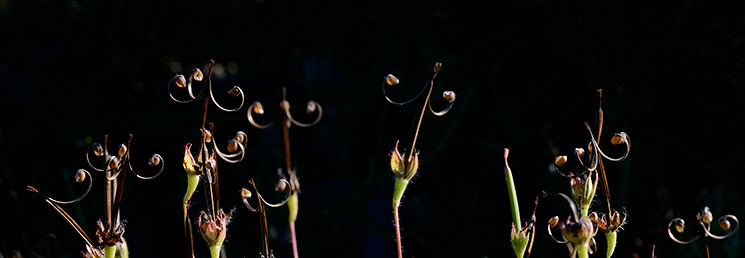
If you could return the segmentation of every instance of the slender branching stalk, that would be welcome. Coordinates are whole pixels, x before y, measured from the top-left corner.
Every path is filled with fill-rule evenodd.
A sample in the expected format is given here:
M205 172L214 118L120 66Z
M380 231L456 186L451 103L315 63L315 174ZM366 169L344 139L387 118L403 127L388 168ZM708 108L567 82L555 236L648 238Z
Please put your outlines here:
M225 228L230 219L232 211L225 215L219 205L219 180L217 166L217 157L229 163L235 163L241 161L244 157L247 138L245 133L238 131L233 138L228 141L227 152L220 151L213 136L214 127L212 123L207 124L207 112L210 101L221 111L232 112L238 111L244 105L244 92L236 85L227 92L232 97L241 98L238 107L230 109L224 107L217 102L213 93L211 77L214 60L210 60L208 75L199 93L195 94L192 86L194 81L203 81L204 77L202 71L197 68L193 69L188 78L180 74L175 75L168 83L169 96L178 103L188 103L198 100L202 100L202 110L200 118L200 126L201 136L197 145L200 148L196 159L191 152L191 144L186 145L184 156L183 165L187 175L187 188L183 201L183 215L184 232L187 251L187 257L194 257L194 250L191 220L188 214L191 198L196 189L199 182L203 182L206 205L206 212L202 211L199 216L198 226L203 237L210 246L212 257L219 257L219 253L224 237L220 237L227 229ZM173 87L180 88L185 88L189 98L183 99L176 98L172 91Z
M268 231L265 208L267 206L274 208L279 207L287 203L290 198L291 191L290 186L290 182L284 179L280 179L275 186L275 191L280 192L284 192L285 196L281 202L275 204L267 202L258 191L253 179L252 177L249 181L253 190L253 192L247 189L245 188L241 189L240 194L246 207L251 211L259 214L259 217L262 234L262 241L263 249L260 255L263 258L274 258L273 251L269 248L268 239ZM249 200L255 191L257 198L257 204L255 209L249 202Z
M288 221L289 221L293 253L293 258L298 258L299 254L297 244L297 239L295 231L295 220L296 222L299 207L298 202L299 202L298 195L300 191L299 181L296 175L296 170L292 166L290 147L289 129L293 124L302 127L309 127L318 123L322 116L322 106L313 100L307 102L306 109L306 113L317 113L317 118L313 121L309 123L302 123L293 118L290 111L290 105L286 98L286 90L283 86L282 91L282 100L279 106L283 132L283 139L285 158L285 167L286 175L279 168L278 173L282 179L288 180L289 184L290 197L287 202L289 211ZM249 108L247 114L248 121L254 126L258 128L267 128L272 126L273 122L266 124L259 124L253 116L257 114L264 114L263 106L260 102L256 101Z
M90 167L97 172L102 172L104 176L105 198L105 221L97 221L96 243L87 235L79 225L59 204L69 204L79 202L89 193L92 186L92 176L87 170L83 169L78 170L75 177L75 181L80 183L88 179L89 184L86 191L79 197L70 201L59 201L41 193L33 186L28 185L27 190L39 194L76 232L85 242L86 250L85 255L92 257L104 257L108 258L119 257L124 258L128 257L128 249L123 236L125 229L125 222L120 216L120 207L124 183L127 173L131 173L141 179L152 179L157 177L162 173L164 166L163 158L158 154L154 154L148 162L151 167L158 167L158 172L152 176L142 176L135 172L130 161L130 146L132 135L126 144L121 144L114 154L108 152L108 134L104 138L104 144L95 143L89 147L86 158ZM90 157L91 153L102 160L102 167L94 166Z
M511 169L508 164L507 160L509 153L509 148L504 148L505 173L505 177L507 184L508 195L510 200L510 204L512 217L513 220L511 234L511 243L515 253L518 258L529 257L532 249L532 245L535 234L534 226L535 216L535 212L537 208L538 198L536 198L534 211L530 220L526 223L524 229L522 226L522 221L520 217L519 206L517 200L517 195Z
M716 235L711 232L711 223L713 220L713 216L709 208L710 207L705 207L696 215L697 225L697 231L693 239L687 240L681 240L674 235L671 228L675 228L676 233L683 233L685 226L685 220L678 218L672 219L668 225L668 235L673 241L679 244L688 244L692 243L700 238L704 247L706 257L710 258L709 246L707 240L708 237L719 240L727 238L735 234L739 229L739 220L733 215L728 214L720 217L718 223L721 229L725 231L725 235ZM731 226L734 221L734 228Z
M562 175L570 178L570 184L574 199L580 206L580 212L582 216L588 216L590 207L599 181L608 209L607 213L599 213L595 219L600 230L604 232L607 243L606 258L611 257L614 252L617 240L617 232L625 223L626 214L624 210L622 214L611 208L611 199L603 159L611 161L619 162L623 160L628 156L631 144L629 136L625 132L615 133L611 140L611 144L616 145L624 144L626 148L623 155L618 158L613 158L606 155L601 149L598 143L602 132L603 126L604 115L602 107L602 89L598 89L599 103L596 115L595 131L593 131L589 124L585 121L585 126L591 135L591 141L588 145L587 150L580 148L575 148L575 155L577 159L582 166L582 170L578 173L573 172L566 174L560 171L559 167L563 166L567 161L567 156L558 156L555 160L556 169ZM589 165L585 165L582 159L585 153L590 153L588 160ZM588 184L584 181L590 181ZM587 187L589 184L591 188Z
M386 93L386 86L393 86L398 84L400 80L391 74L385 77L382 86L383 92L388 102L398 105L403 105L418 100L423 94L425 99L421 101L417 112L418 118L414 120L412 135L409 146L411 146L406 154L399 153L398 148L398 140L391 156L391 168L395 176L393 199L394 222L396 234L398 257L403 258L401 239L399 216L399 208L402 197L409 182L417 172L419 163L419 153L416 147L416 143L424 115L427 109L437 116L441 116L447 113L453 105L455 98L455 93L451 91L443 91L443 98L447 101L447 105L442 111L434 111L431 105L430 98L434 85L434 79L441 69L442 63L436 62L434 68L434 73L431 80L427 82L418 95L408 101L400 102L393 101Z

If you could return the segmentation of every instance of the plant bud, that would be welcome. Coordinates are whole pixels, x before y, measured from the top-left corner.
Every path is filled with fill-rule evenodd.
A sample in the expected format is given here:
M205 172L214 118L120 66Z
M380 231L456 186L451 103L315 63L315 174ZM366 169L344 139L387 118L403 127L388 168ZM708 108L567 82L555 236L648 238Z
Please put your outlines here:
M280 105L280 109L284 110L288 110L290 109L290 105L288 101L286 100L282 100L284 101L281 101Z
M231 97L235 97L239 95L240 93L240 89L236 86L234 86L231 90L230 89L228 93Z
M554 164L558 166L563 166L567 161L567 156L557 156L555 159L555 160Z
M264 112L263 105L259 102L257 101L253 107L252 111L257 114L264 114Z
M555 217L550 218L549 223L550 227L553 227L557 225L559 221L559 217L557 216L553 216Z
M398 140L395 146L392 155L391 153L391 158L390 163L391 169L394 174L394 175L398 177L403 175L405 171L405 163L403 162L403 158L401 154L399 153L398 148L398 142L399 144Z
M92 148L93 150L94 155L99 156L101 156L103 153L103 148L100 143L95 143Z
M177 86L177 87L182 88L186 86L186 80L184 76L180 74L179 74L175 76L173 80L174 80Z
M316 109L316 103L313 101L308 101L306 109L307 114L308 113L314 113Z
M195 68L192 75L194 80L198 81L202 81L203 79L203 75L202 71L198 68Z
M408 161L406 165L406 171L404 175L404 179L409 180L417 173L419 162L418 153L419 152L415 153L413 157L408 157Z
M445 100L450 102L455 100L456 94L452 91L444 91L443 93L443 97Z
M713 216L710 211L708 207L705 207L701 213L699 215L701 221L707 224L711 223L713 220Z
M113 158L112 156L108 164L110 169L115 169L118 165L119 160L115 155Z
M275 191L280 192L282 192L287 188L288 184L286 181L282 180L283 181L279 181L275 186Z
M78 183L83 182L86 178L86 174L83 169L79 169L76 174L75 177L75 181Z
M161 161L161 157L159 155L155 154L149 159L148 164L149 166L154 167L159 165Z
M611 142L611 144L616 145L622 144L626 143L625 137L618 133L617 133L612 137Z
M240 194L241 198L246 199L250 199L252 197L252 193L248 189L244 188L242 190L241 188Z
M390 74L386 76L385 81L389 86L393 86L398 84L399 83L399 79L393 75L391 74Z
M685 223L683 219L676 218L673 222L674 225L676 230L678 233L682 233L684 229L685 225Z
M227 146L227 150L230 152L234 152L238 150L238 143L235 139L231 139L228 144Z
M121 158L122 157L126 154L128 149L126 145L122 144L119 147L118 154Z
M730 223L727 219L726 217L721 217L719 220L719 224L722 229L726 231L730 229Z
M581 148L575 148L575 153L576 153L579 158L580 156L580 158L584 156L585 152L585 150Z

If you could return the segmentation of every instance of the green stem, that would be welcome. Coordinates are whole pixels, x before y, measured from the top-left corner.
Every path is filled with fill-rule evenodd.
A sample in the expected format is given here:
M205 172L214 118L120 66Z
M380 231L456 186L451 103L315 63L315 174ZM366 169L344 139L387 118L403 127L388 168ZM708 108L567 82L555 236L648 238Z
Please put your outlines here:
M105 258L113 258L116 256L117 250L116 245L106 245L104 249L104 252Z
M298 211L298 197L297 193L293 193L288 199L287 203L289 210L289 220L291 232L291 236L293 251L293 257L298 258L297 240L295 230L295 222L297 217Z
M589 258L589 241L588 241L574 247L577 249L576 251L578 258Z
M515 225L515 230L519 232L522 228L521 227L521 220L517 198L517 196L514 181L512 175L511 170L507 163L507 157L510 149L505 148L504 156L505 162L505 178L507 182L507 188L510 201L511 212L513 221Z
M606 258L610 258L614 252L616 246L617 240L617 231L610 231L605 234L606 235L607 243L607 252Z
M399 214L399 210L400 202L408 184L410 181L403 178L396 177L394 185L393 203L394 215L394 221L396 234L398 257L401 258L403 257L402 252L402 247L400 229Z
M214 246L210 246L210 253L212 258L218 258L220 257L221 245L212 245Z

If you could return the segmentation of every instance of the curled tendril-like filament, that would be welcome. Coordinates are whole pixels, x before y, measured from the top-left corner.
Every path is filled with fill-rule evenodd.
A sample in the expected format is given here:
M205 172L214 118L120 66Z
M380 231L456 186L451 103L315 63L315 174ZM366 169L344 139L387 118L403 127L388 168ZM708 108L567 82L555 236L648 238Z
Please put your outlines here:
M619 132L621 133L616 133L614 136L614 140L611 142L615 144L614 145L623 143L626 147L626 149L624 153L621 157L617 158L612 158L606 155L599 147L600 146L596 146L596 148L602 157L608 160L616 162L623 161L628 155L630 151L630 137L624 132Z
M440 111L435 111L432 106L431 101L429 101L430 96L434 85L434 80L437 75L441 69L443 63L435 62L434 73L432 79L428 81L416 96L408 100L400 102L392 100L388 95L386 91L386 86L393 86L398 85L399 81L396 77L391 74L387 75L384 79L382 85L382 89L385 97L388 102L397 105L404 105L412 102L416 100L426 92L426 104L432 113L437 116L441 116L447 113L452 107L455 100L455 93L451 91L443 91L443 97L447 102L447 106Z
M279 180L275 187L275 191L280 192L284 192L285 196L281 202L274 204L267 201L263 197L258 191L256 187L253 179L250 179L249 182L254 190L256 194L258 200L261 204L274 208L279 207L285 204L289 198L291 189L290 184L287 180L283 179ZM255 212L259 212L259 210L251 205L248 200L253 196L252 192L244 188L241 191L241 196L245 205L250 211Z
M290 127L290 123L302 127L309 127L318 123L322 117L322 106L318 102L311 100L306 103L306 113L317 113L318 115L313 122L303 123L293 118L293 117L290 111L290 105L286 98L286 88L282 87L283 96L279 106L283 116L287 119L286 126ZM253 126L260 129L264 129L272 126L276 120L271 121L266 124L262 124L256 121L254 117L255 114L261 115L264 114L263 105L258 101L254 101L249 107L247 113L247 119Z
M193 81L203 81L203 74L201 70L197 68L193 69L187 80L184 75L178 74L176 75L169 81L167 86L170 97L175 101L179 103L188 103L193 101L202 97L205 92L205 88L207 93L214 104L221 110L229 112L234 112L238 110L243 106L245 99L243 91L237 86L235 86L228 91L228 94L233 97L240 97L240 103L238 107L232 109L226 108L219 104L216 100L213 92L211 78L212 68L214 65L214 60L210 60L207 80L197 95L194 95L192 87ZM171 89L174 85L178 88L186 88L188 94L190 98L184 100L176 98L173 94Z
M724 239L733 235L739 230L739 220L733 215L728 214L724 215L719 218L719 226L727 233L723 235L716 235L711 232L711 227L712 217L708 207L705 207L703 211L697 215L698 228L697 226L698 233L690 240L680 240L673 234L672 229L675 228L676 232L680 233L684 232L685 222L682 218L676 218L670 221L667 231L670 238L675 242L679 244L689 244L695 241L701 237L710 237L719 240ZM733 230L731 223L735 223Z
M99 143L95 143L91 145L86 153L86 159L88 164L93 170L101 172L112 172L111 176L106 176L106 181L111 181L117 178L122 171L122 168L126 165L133 174L138 178L147 180L156 178L163 172L164 166L164 161L161 155L157 154L153 154L147 163L152 167L159 167L158 171L152 176L143 176L137 173L132 166L129 158L130 152L130 145L133 137L130 133L130 137L126 144L120 144L116 155L109 154L107 147L107 142L103 146ZM104 159L104 164L103 168L99 168L92 164L90 156L91 152L96 156L102 156Z
M217 144L213 134L212 133L214 130L214 125L211 123L209 123L210 129L201 131L208 136L204 136L208 139L204 143L205 145L203 149L207 148L206 144L211 144L216 153L220 158L229 163L235 163L240 162L244 158L245 154L245 147L247 144L247 135L242 131L237 132L233 139L229 140L227 149L228 153L221 151Z

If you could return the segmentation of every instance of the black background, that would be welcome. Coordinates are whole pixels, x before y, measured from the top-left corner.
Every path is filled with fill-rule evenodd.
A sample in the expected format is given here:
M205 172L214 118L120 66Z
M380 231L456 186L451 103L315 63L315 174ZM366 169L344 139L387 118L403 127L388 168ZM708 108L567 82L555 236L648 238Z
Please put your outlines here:
M444 63L433 92L433 106L440 107L442 89L458 93L453 110L441 117L425 114L417 146L421 153L420 171L406 191L401 212L405 257L512 257L509 238L511 219L504 175L503 148L509 148L523 218L528 219L540 191L569 193L568 180L550 171L554 157L585 146L590 138L582 122L593 122L598 103L596 90L602 88L605 125L600 145L617 157L621 149L608 144L612 133L625 131L633 142L630 157L621 163L606 162L613 207L629 213L614 257L651 257L653 244L657 257L702 257L701 242L680 246L668 238L666 224L676 216L685 219L692 231L696 212L709 205L715 217L728 214L745 217L743 194L745 111L743 36L745 29L745 3L738 1L488 1L481 3L458 1L364 2L332 1L218 1L141 3L137 1L28 1L0 0L0 164L0 252L6 256L16 250L26 257L79 257L84 243L40 197L25 190L28 184L57 199L71 200L85 189L71 180L77 168L88 168L84 151L107 134L113 147L133 136L131 151L135 168L147 175L146 160L155 152L165 157L165 173L151 181L127 177L121 215L128 221L125 235L132 257L184 256L180 203L186 180L180 164L185 144L199 140L200 104L178 104L170 99L166 85L172 75L203 67L211 58L224 67L238 67L214 79L215 97L223 106L236 106L225 92L237 84L246 94L246 103L240 111L227 114L210 105L207 121L215 123L215 137L222 146L238 129L248 133L247 156L238 164L220 163L222 207L236 209L224 247L229 257L257 257L261 247L258 217L244 208L237 194L254 177L268 199L278 200L271 192L277 168L283 165L281 128L255 129L246 120L246 106L256 100L263 102L268 114L276 114L283 87L298 119L309 121L303 110L306 100L319 101L324 111L321 123L309 128L291 127L293 161L301 181L300 212L297 225L301 257L396 257L391 201L393 178L387 162L396 140L407 141L416 105L397 106L387 103L380 88L383 77L392 72L402 81L396 99L412 96L430 77L434 62ZM534 257L563 257L567 248L550 240L544 223L555 214L563 218L570 213L565 202L550 198L540 200ZM101 175L95 173L92 193L79 203L62 206L93 236L95 221L104 216ZM269 210L270 245L277 257L291 257L285 207ZM725 240L708 239L713 257L742 257L745 248L740 233ZM205 242L195 237L197 256L207 257ZM594 257L604 256L604 236L597 236L600 251ZM203 205L199 190L194 207Z

